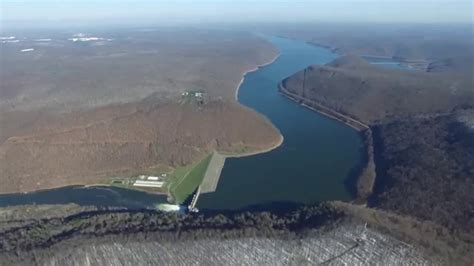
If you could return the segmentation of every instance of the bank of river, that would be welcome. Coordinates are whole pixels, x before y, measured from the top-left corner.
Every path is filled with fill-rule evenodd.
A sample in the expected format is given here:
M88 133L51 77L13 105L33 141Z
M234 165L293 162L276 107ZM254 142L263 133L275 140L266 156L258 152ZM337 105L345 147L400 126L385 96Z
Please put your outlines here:
M279 147L268 152L252 156L227 159L215 192L202 194L199 199L197 207L203 209L235 209L256 205L280 202L309 203L326 200L350 200L354 197L347 184L351 177L357 174L363 163L364 145L358 132L342 123L303 107L281 95L278 91L278 83L286 77L312 64L324 64L336 58L336 54L325 48L312 45L299 41L275 37L268 38L280 51L280 56L272 63L247 74L239 89L238 98L240 103L266 116L280 131L285 140ZM166 202L166 197L153 195L141 192L109 187L99 187L89 188L70 187L26 194L0 195L0 206L28 204L76 203L86 205L139 207L150 207L159 202Z
M350 200L353 196L347 185L347 180L357 173L363 163L364 146L358 132L343 124L301 106L281 95L278 91L278 83L286 77L312 64L325 64L338 56L325 48L312 45L299 41L275 37L268 38L280 51L280 57L274 62L246 75L237 95L240 103L255 110L269 118L280 131L284 138L283 144L270 152L247 157L227 159L216 192L201 195L197 208L206 209L234 209L248 206L281 202L309 203L326 200Z

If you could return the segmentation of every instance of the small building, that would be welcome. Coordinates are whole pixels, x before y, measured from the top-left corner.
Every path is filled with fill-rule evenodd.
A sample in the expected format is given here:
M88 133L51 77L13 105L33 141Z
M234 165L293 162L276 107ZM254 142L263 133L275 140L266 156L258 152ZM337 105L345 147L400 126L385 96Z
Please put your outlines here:
M146 181L138 180L134 182L133 186L140 187L154 187L161 188L164 184L164 182L162 181Z
M160 180L160 177L154 176L148 176L147 180L151 180L156 181Z

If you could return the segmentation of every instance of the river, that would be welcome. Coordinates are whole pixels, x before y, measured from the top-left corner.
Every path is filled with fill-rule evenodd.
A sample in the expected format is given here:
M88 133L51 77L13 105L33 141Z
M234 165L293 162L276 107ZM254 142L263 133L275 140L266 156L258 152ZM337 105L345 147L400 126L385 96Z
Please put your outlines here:
M361 137L356 131L339 122L299 105L280 94L277 88L278 83L286 77L312 64L326 64L339 56L327 49L291 39L275 37L271 37L267 39L280 50L280 57L273 63L246 75L244 81L239 90L238 99L240 103L251 108L268 117L285 138L282 146L270 152L248 157L227 159L216 192L201 195L198 202L198 209L235 209L253 205L268 204L280 202L311 203L326 200L350 200L353 196L346 182L361 168L364 148Z
M239 102L255 110L269 118L281 132L284 137L284 142L280 147L270 152L252 156L227 159L215 193L201 194L197 207L203 209L236 209L255 205L285 202L290 203L309 203L327 200L350 200L353 196L347 184L361 166L364 148L361 138L357 132L343 124L301 106L278 93L277 84L284 78L312 64L325 64L338 56L327 49L299 41L276 37L267 38L280 50L281 55L275 62L246 75L238 95ZM167 198L140 192L109 187L97 188L68 187L52 190L23 194L0 195L0 206L27 204L77 203L81 205L122 206L133 208L150 207L159 202L165 202Z

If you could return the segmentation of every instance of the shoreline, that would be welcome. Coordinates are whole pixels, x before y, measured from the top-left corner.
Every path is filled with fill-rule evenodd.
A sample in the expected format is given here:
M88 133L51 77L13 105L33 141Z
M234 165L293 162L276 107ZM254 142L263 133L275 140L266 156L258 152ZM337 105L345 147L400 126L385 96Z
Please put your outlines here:
M426 72L427 68L430 64L434 62L434 61L426 59L415 59L403 58L395 56L372 55L370 54L349 53L345 53L341 52L339 47L326 45L316 42L305 41L307 44L328 49L340 57L348 55L353 54L368 61L371 59L382 60L388 60L392 61L396 64L402 65L406 65L408 68Z
M311 110L319 113L329 118L337 121L357 131L362 138L365 148L365 158L355 179L355 183L353 185L356 193L356 197L352 202L359 204L366 204L368 199L373 193L375 187L376 173L376 167L374 155L374 149L372 129L367 125L353 118L349 117L323 105L294 94L288 91L283 84L286 79L285 77L279 84L278 88L280 93L287 98ZM317 107L309 105L312 103L317 105ZM306 100L310 103L305 103Z
M247 74L257 71L261 68L262 68L273 63L281 56L281 52L278 52L274 57L274 58L267 62L258 65L253 68L246 70L242 73L242 77L240 81L235 90L234 96L234 100L240 104L240 103L238 100L238 94L240 90L240 88L244 81Z
M283 144L284 138L279 129L273 124L271 120L266 117L266 116L247 106L246 106L239 102L238 97L239 92L242 85L243 84L247 74L257 71L261 68L273 63L280 57L281 53L279 51L270 61L257 65L250 69L246 70L242 73L242 77L235 90L234 99L241 107L246 108L251 110L260 116L272 126L278 133L279 138L276 143L267 148L250 152L235 154L227 154L221 151L214 151L224 158L224 160L218 176L216 177L214 189L208 190L200 193L212 193L217 190L217 186L220 180L221 176L221 172L225 165L225 161L229 158L239 158L251 156L266 153L278 148Z
M338 121L349 127L350 127L359 132L366 130L371 128L364 123L346 115L340 113L330 108L323 105L297 95L288 91L283 84L286 78L280 82L278 86L279 92L287 98L307 108L317 112L325 116ZM317 106L310 105L312 104L317 105Z
M369 126L359 121L335 111L318 103L314 103L310 100L302 98L287 91L283 84L287 77L278 83L278 90L287 98L309 109L317 112L325 116L342 123L352 128L360 133L364 139L364 131L371 130ZM259 149L249 152L232 154L228 154L216 151L226 159L229 158L239 158L261 154L273 151L282 145L284 141L284 137L276 126L264 115L249 107L242 104L238 101L238 95L247 75L273 63L281 56L281 52L277 51L273 58L265 63L259 64L242 72L242 77L235 90L234 98L237 103L244 108L248 108L266 120L278 133L279 139L268 147L263 149ZM101 184L95 183L93 184L72 184L56 186L42 189L23 192L18 192L13 194L27 194L70 187L85 188L101 188L99 187L109 188L118 187L108 184ZM161 193L151 192L137 189L125 188L121 188L123 189L143 192L152 195L166 195L166 193L160 192ZM362 167L361 171L362 173L369 163L368 163ZM13 193L0 193L2 195L12 194ZM370 146L366 144L367 152ZM318 45L316 44L307 42L311 45ZM331 48L322 46L324 48L329 49ZM318 106L312 106L312 104L316 104ZM309 103L305 103L305 101L309 101ZM369 143L373 143L371 139ZM356 195L360 195L358 191Z
M243 153L241 154L228 154L220 152L218 153L221 155L225 157L226 158L238 158L256 155L266 153L272 151L276 149L282 145L284 141L284 137L280 134L279 135L280 137L278 142L268 148L261 150Z
M369 58L391 60L398 64L406 64L409 68L427 72L426 71L428 65L434 62L433 60L418 58L420 59L401 58L394 55L394 56L373 55L369 54L361 54L352 52L344 53L340 51L340 47L336 46L327 45L320 42L307 41L303 39L299 39L295 37L289 37L281 35L276 35L276 36L287 39L291 40L300 41L313 46L324 48L329 50L340 57L347 55L352 54L365 59ZM420 63L423 67L417 67Z
M279 136L279 140L274 144L267 148L261 150L250 152L239 154L227 154L220 152L218 152L226 158L238 158L256 155L266 153L271 151L281 146L284 141L284 137L281 133L279 129L272 123L272 121L262 114L253 109L242 104L238 100L238 95L241 87L245 79L247 74L257 71L260 69L273 63L281 56L281 52L277 52L277 54L269 61L258 65L252 68L247 70L242 73L242 77L240 81L235 90L234 99L238 104L244 108L250 109L258 115L262 117L277 131Z

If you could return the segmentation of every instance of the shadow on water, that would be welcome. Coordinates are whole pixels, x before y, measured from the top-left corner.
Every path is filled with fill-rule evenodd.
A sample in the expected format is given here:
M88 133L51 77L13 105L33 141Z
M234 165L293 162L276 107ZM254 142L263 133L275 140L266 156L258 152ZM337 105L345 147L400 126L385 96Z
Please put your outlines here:
M364 145L359 148L360 160L357 165L351 168L344 182L345 187L348 192L350 193L352 198L356 198L357 196L357 186L358 180L364 168L367 164L369 159L368 156L367 151L367 147Z
M368 198L368 206L376 206L378 202L378 195L388 187L393 184L393 180L390 180L387 175L387 171L388 167L382 155L384 152L384 147L380 129L381 128L375 127L372 130L373 138L374 152L374 156L375 164L377 165L376 170L376 175L377 177L375 181L374 188L372 195Z
M200 213L212 215L215 214L220 214L229 215L238 213L251 212L270 212L276 214L283 214L295 211L303 207L308 205L302 203L292 202L271 202L269 203L252 205L241 208L235 209L200 209Z

